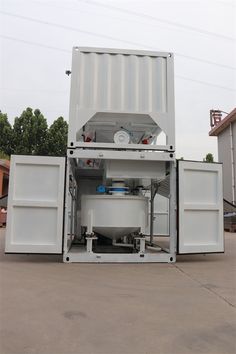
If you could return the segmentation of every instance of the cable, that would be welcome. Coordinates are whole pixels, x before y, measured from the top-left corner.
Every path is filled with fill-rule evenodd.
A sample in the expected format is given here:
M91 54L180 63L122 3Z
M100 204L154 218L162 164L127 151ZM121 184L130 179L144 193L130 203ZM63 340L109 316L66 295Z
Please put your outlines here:
M95 37L108 39L110 40L128 44L137 46L141 46L148 49L161 51L160 49L152 47L153 46L143 45L142 43L136 42L131 41L114 37L103 34L99 34L94 32L83 30L69 26L54 23L29 17L10 13L3 11L0 10L0 13L4 15L13 17L18 18L29 21L46 25L64 29L67 30L73 31L85 34ZM231 66L227 65L221 64L200 58L198 58L191 56L186 55L176 52L175 51L175 55L189 59L217 66L222 67L233 70L236 70L236 67Z
M97 16L102 17L100 16L107 18L107 14L103 13L97 13L89 11L83 9L73 8L69 7L59 6L54 3L45 3L38 0L31 0L31 2L33 2L39 5L43 6L52 7L55 9L55 8L60 9L76 12L85 13L91 15L91 14ZM146 25L146 22L141 22L138 20L133 19L135 18L130 18L113 16L109 14L109 20L112 19L114 19L120 21L133 22L133 23ZM188 29L182 28L176 28L175 30L185 31ZM151 25L156 25L163 28L163 23L159 24L152 23L154 24ZM168 30L173 31L173 29L166 29ZM164 24L164 28L166 28L165 22ZM141 13L140 16L141 17L142 17ZM81 0L76 0L79 1ZM83 0L81 1L84 2ZM165 21L164 19L163 22Z
M228 6L235 8L235 2L233 2L222 0L223 1L218 0L214 0L214 3L217 3L221 5Z
M20 42L25 44L32 45L42 47L48 49L56 50L62 52L71 53L71 51L55 47L45 45L34 42L18 39L16 38L3 35L0 35L0 37L5 39ZM196 82L202 84L219 88L231 91L236 91L236 90L232 88L228 88L223 86L218 85L203 81L192 79L190 78L177 75L175 75L175 77L180 79L189 81Z
M197 28L192 26L186 25L172 21L160 19L151 15L146 14L142 14L138 12L131 10L125 9L111 5L97 2L98 1L90 0L76 0L77 2L81 2L87 4L93 5L94 6L107 8L111 10L114 10L120 12L129 14L143 18L147 18L147 19L163 23L166 23L172 26L175 26L180 27L187 30L197 32L203 34L217 37L233 41L236 40L236 38L223 35L208 31Z
M60 94L58 95L63 94L63 95L68 94L68 91L66 90L47 89L34 88L33 92L39 92L47 94L47 93ZM16 88L12 87L10 88L4 87L0 87L0 91L15 91L26 92L31 91L32 94L32 89L30 88Z
M44 44L34 42L26 40L20 39L13 37L8 36L0 34L0 37L5 39L8 40L14 41L30 45L38 46L44 48L58 51L66 53L71 53L71 51L69 50L64 49L53 46L51 46Z
M181 79L181 80L185 80L195 82L197 83L206 85L222 89L232 91L236 91L236 88L231 88L215 84L214 84L204 81L193 79L186 77L178 75L175 75L175 77Z

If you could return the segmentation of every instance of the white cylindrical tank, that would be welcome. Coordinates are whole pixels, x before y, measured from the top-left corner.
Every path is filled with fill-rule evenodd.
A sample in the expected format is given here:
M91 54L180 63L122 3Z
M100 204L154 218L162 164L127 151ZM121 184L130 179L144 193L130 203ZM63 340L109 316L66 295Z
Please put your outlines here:
M148 198L142 196L124 195L82 195L81 204L81 225L87 228L87 232L91 231L113 239L119 239L120 237L128 235L134 232L144 232L148 224Z

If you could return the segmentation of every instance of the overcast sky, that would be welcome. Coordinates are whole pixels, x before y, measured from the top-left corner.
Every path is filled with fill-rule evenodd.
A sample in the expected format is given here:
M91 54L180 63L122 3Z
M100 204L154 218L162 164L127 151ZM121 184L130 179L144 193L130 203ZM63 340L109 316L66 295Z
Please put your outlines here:
M209 110L212 108L230 112L236 105L236 3L232 1L207 1L182 1L118 0L114 1L102 0L0 0L0 15L0 110L7 114L11 123L26 107L39 108L48 120L49 124L61 114L68 120L70 79L65 74L65 70L71 68L71 50L73 46L87 46L171 51L175 53L175 93L177 157L200 160L210 151L217 159L217 147L216 138L208 136L209 128Z

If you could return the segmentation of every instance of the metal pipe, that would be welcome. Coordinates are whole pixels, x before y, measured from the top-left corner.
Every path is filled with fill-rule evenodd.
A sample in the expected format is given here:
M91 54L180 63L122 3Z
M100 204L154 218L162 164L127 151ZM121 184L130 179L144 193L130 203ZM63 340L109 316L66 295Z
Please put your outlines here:
M151 181L151 190L150 207L150 242L152 246L153 243L153 216L154 206L153 189L153 181Z
M117 243L116 242L112 243L113 246L122 247L134 248L134 246L135 245L131 244L126 243L128 244L122 243Z
M115 239L112 240L112 245L114 246L123 247L127 247L131 248L129 247L133 248L134 246L134 244L128 243L120 243L122 242L118 243L117 243Z
M70 234L71 236L74 235L74 230L73 226L74 222L74 180L72 180L71 185L72 183L71 190L71 200L70 213L71 211L70 218Z
M152 246L153 242L153 228L154 216L153 218L154 210L154 200L156 193L157 195L158 186L153 183L153 179L151 182L151 190L150 207L150 243Z
M175 255L177 246L177 197L176 193L177 193L176 189L177 185L176 180L176 161L170 163L170 181L169 202L169 233L170 237L169 238L169 252L175 259Z
M154 245L156 246L151 246L147 245L146 247L147 249L159 252L162 251L162 248L158 246Z
M233 140L232 123L230 123L230 147L231 165L231 169L232 187L232 203L235 204L235 181L234 158L234 151Z

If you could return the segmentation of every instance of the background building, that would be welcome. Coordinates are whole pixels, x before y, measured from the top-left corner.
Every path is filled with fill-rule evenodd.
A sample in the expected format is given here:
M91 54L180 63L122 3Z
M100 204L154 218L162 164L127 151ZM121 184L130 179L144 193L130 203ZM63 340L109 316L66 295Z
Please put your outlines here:
M8 191L9 177L10 161L4 159L0 159L0 227L6 224L6 212L5 208L7 207L7 197Z
M1 197L8 194L8 191L9 175L10 161L4 159L0 159L0 197Z
M223 187L224 199L231 203L236 204L235 178L236 174L236 115L236 107L228 114L222 119L222 111L218 110L211 110L211 119L210 123L212 128L208 135L213 136L217 136L218 144L218 156L219 162L223 162Z

